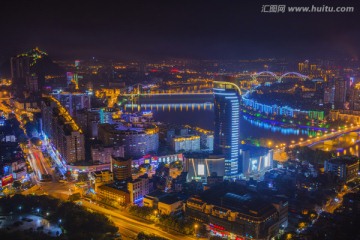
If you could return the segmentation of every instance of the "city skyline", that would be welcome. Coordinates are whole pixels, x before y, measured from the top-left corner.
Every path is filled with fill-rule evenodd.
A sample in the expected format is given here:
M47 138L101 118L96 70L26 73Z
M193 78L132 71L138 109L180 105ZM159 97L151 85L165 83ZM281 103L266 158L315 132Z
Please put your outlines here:
M0 20L0 74L0 239L113 240L259 240L334 239L349 240L360 239L360 92L360 51L359 4L337 1L318 3L308 1L256 2L248 0L241 1L116 1L90 2L74 1L17 0L4 2Z

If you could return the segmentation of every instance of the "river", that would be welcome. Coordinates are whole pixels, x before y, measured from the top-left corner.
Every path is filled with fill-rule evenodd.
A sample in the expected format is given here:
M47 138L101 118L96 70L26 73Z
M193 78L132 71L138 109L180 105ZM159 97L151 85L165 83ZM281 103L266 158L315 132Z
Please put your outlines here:
M152 107L153 117L157 121L182 125L187 124L191 126L197 126L205 129L212 130L214 129L214 113L213 108L206 107L206 109L201 105L196 105L192 106L191 104L188 106L176 107ZM285 127L278 126L267 123L260 120L251 120L242 115L240 119L240 139L250 139L248 138L259 139L264 138L273 140L277 142L286 142L295 141L301 138L305 138L310 132L308 130ZM148 107L146 110L150 110Z
M213 94L205 94L203 95L178 95L150 96L141 99L141 108L135 108L132 110L151 110L156 121L181 125L186 125L195 126L210 130L214 130L214 121L213 98ZM251 140L256 143L263 145L267 145L267 143L271 143L271 147L283 143L289 144L301 140L305 140L311 137L315 137L319 134L324 134L318 129L312 130L305 126L294 127L281 123L268 120L264 120L251 116L241 115L240 120L240 140ZM349 153L359 155L360 137L356 137L353 144L349 143L345 147L341 147L332 149L342 155ZM312 148L318 148L326 151L329 147L327 146L315 146Z

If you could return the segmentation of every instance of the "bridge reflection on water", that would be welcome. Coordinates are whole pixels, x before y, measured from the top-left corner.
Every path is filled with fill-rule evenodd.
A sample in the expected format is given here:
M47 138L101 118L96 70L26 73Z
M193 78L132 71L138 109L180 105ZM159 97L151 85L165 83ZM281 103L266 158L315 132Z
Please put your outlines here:
M187 124L201 127L206 129L213 130L214 118L214 105L211 101L206 103L150 103L138 105L136 104L128 104L124 107L126 111L147 111L151 110L154 114L154 120L162 122L170 122L176 124ZM251 120L244 115L240 119L240 127L241 125L240 137L244 139L250 137L258 139L260 138L264 138L287 142L311 135L315 136L318 134L318 130L284 127L285 123L279 123L276 125L267 123L266 120L256 119Z
M213 130L214 113L213 112L214 108L213 103L208 102L209 103L164 103L153 104L148 103L139 105L135 104L129 104L125 106L127 111L147 111L151 110L154 114L155 121L168 122L178 124L188 124L194 126L198 126L206 129ZM304 143L308 139L315 139L330 133L325 129L309 126L296 126L292 127L282 122L277 122L265 119L259 119L243 114L240 120L241 129L240 134L240 139L252 138L259 139L264 138L279 142L297 142L303 138ZM310 147L321 149L327 151L335 151L336 155L340 155L353 154L359 156L360 137L354 137L353 135L349 141L354 141L354 143L344 146L338 147L334 144L334 148L330 149L327 145L322 145L321 141L319 145ZM343 135L342 137L346 138L348 137Z
M257 130L261 129L269 131L273 133L279 133L279 131L282 135L286 135L313 136L322 135L322 131L327 130L325 129L309 126L287 126L287 124L264 119L258 119L248 115L243 115L242 119L249 123L250 127ZM190 112L194 112L213 111L214 104L210 102L204 103L156 103L134 104L126 104L123 108L127 111L135 111L150 110L156 112ZM243 125L243 121L239 124ZM179 117L183 117L181 114Z
M153 104L155 103L148 104L150 103L142 104L126 104L125 106L125 110L139 110L137 111L143 110L170 111L178 111L176 110L183 111L195 111L208 110L212 110L214 106L213 107L214 104L210 102L206 102L208 103L159 103Z

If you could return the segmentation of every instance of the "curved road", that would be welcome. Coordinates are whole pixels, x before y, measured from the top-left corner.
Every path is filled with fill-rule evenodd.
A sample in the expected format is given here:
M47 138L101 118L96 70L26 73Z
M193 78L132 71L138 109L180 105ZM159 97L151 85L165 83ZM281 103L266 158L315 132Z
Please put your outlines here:
M152 234L172 240L194 240L194 238L192 237L180 234L173 234L166 232L162 230L158 227L151 223L144 223L128 217L124 215L123 216L119 210L113 210L107 209L86 201L82 200L82 204L83 206L92 210L103 214L109 217L109 219L113 221L115 225L119 227L119 231L122 235L123 239L134 239L139 232L143 232L148 234Z

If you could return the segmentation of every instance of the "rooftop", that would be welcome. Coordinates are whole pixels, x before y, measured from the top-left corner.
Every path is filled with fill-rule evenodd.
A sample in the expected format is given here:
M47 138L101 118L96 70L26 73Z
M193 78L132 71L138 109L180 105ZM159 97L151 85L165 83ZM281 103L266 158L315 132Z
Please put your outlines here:
M333 158L326 161L332 163L337 164L342 164L351 165L355 164L359 162L358 158L353 156L345 156L341 157Z
M110 170L105 170L101 171L95 171L94 174L96 175L100 175L104 173L111 173Z
M160 198L167 195L168 194L160 190L156 190L146 195L145 196L145 197L152 198Z
M129 190L128 192L126 184L124 185L120 184L122 185L117 184L113 183L115 184L102 185L98 187L98 188L109 191L115 193L123 192L125 193L129 193Z
M127 158L119 157L112 156L112 159L119 162L125 162L133 159L130 158Z
M167 204L171 204L181 201L176 195L168 195L161 197L159 200L159 202Z
M125 125L120 123L112 124L104 123L106 124L100 124L99 127L100 128L104 129L105 131L110 132L124 134L153 134L158 132L158 130L156 126L154 125L148 125L145 127L139 127L125 126Z
M246 144L240 144L239 147L240 150L245 151L249 151L250 153L250 157L259 157L267 154L271 149L269 148L257 146Z
M222 201L222 207L229 209L233 211L236 211L242 214L253 217L261 217L265 216L270 215L276 212L276 210L269 201L264 200L259 198L255 198L251 196L248 194L243 195L239 195L231 193L228 193L223 196Z

